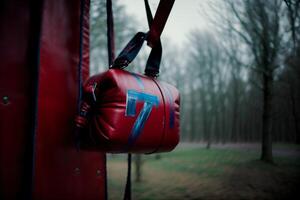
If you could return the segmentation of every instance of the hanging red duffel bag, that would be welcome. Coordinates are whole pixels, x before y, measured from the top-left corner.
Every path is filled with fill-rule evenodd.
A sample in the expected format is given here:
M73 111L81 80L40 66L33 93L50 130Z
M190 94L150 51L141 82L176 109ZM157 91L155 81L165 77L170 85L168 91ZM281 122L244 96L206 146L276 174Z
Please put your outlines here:
M180 116L179 111L180 102L179 93L177 89L171 85L157 80L162 49L157 28L158 26L153 26L148 33L137 33L115 60L109 70L103 73L93 76L84 84L83 91L83 98L79 115L76 119L76 126L81 129L79 138L81 145L86 148L99 150L112 153L149 153L170 151L175 148L179 141ZM133 73L123 70L136 56L141 48L145 39L153 48L148 59L145 72L148 76ZM152 37L150 31L157 33ZM159 28L161 33L163 26ZM166 23L160 20L159 23Z
M116 153L121 152L149 153L167 151L171 151L177 144L179 140L179 94L176 88L166 83L159 82L154 78L128 72L121 69L110 69L108 71L90 78L84 87L85 96L89 96L90 101L84 102L86 110L91 110L91 115L89 121L89 137L96 145L96 147L107 152L112 152Z

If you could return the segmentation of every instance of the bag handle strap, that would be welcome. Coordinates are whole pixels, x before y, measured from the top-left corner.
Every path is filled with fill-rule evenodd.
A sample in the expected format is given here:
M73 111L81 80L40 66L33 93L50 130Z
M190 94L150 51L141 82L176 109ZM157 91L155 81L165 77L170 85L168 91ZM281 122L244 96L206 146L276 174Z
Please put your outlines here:
M131 200L131 195L132 197L131 192L131 170L132 158L132 154L130 153L128 153L127 162L127 175L125 188L125 192L123 198L123 200Z
M161 0L157 9L154 19L152 21L152 16L148 0L145 0L145 5L149 27L150 27L150 31L146 33L142 32L138 32L129 42L121 52L110 67L111 68L124 68L128 66L128 64L132 62L139 52L145 40L147 41L147 43L152 49L146 65L146 69L145 71L146 75L152 76L154 77L158 76L159 71L159 67L161 59L162 50L161 46L160 37L173 5L175 0Z
M162 54L162 46L160 38L158 38L158 42L152 49L149 56L146 64L145 73L148 76L157 77L159 73L160 66ZM149 4L148 0L144 0L148 23L149 28L151 29L151 25L153 24L153 18Z
M149 36L147 40L148 47L149 46L153 48L156 45L165 26L166 22L168 18L172 8L175 1L176 0L160 0L155 16L149 32Z

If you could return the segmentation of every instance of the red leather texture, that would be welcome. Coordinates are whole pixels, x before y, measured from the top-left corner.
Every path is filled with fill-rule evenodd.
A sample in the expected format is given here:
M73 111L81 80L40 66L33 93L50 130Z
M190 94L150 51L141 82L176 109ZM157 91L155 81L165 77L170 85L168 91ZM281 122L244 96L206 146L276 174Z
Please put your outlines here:
M26 138L30 133L30 128L31 121L29 120L31 112L30 102L32 102L31 89L34 83L32 70L28 65L28 43L30 32L29 28L30 16L29 2L25 0L16 2L7 0L1 2L0 15L0 52L1 56L0 75L0 151L0 199L17 199L21 195L24 185L24 176L26 172L23 167L26 159L25 153L26 147ZM3 101L5 97L7 97L7 101Z
M55 1L49 0L44 0L44 4L40 53L40 66L38 100L38 120L36 137L35 158L34 191L33 197L38 200L69 199L75 200L92 199L105 199L105 171L104 154L100 152L86 152L76 150L75 146L74 125L73 120L77 110L78 90L79 86L78 73L82 73L83 81L88 77L89 57L89 1L85 1L85 12L83 23L83 52L82 69L80 70L78 64L79 60L80 36L80 2L84 2L79 0L74 1L64 0Z
M84 87L85 105L87 102L90 106L89 132L85 132L88 136L95 144L96 149L114 153L130 152L137 153L149 153L171 151L179 143L179 94L176 88L166 83L160 82L153 78L131 73L120 69L111 69L106 72L92 77L88 80Z
M74 126L73 119L78 107L77 103L79 90L79 72L85 82L89 72L89 0L83 1L85 13L83 23L83 59L81 71L79 70L80 6L80 0L61 0L57 1L49 0L43 0L42 16L35 16L37 1L31 0L14 1L8 0L2 0L0 11L0 52L1 56L0 77L0 200L7 200L21 199L52 200L57 199L74 200L93 199L98 200L105 199L105 158L102 152L85 152L76 150L74 142ZM42 18L42 26L40 44L40 50L32 49L32 41L38 41L40 38L31 38L35 35L37 18ZM37 75L32 59L40 60ZM33 131L36 135L35 141L31 141ZM34 155L28 150L34 148ZM37 118L36 124L32 123L34 118ZM38 95L34 92L38 86ZM37 105L33 105L37 98Z

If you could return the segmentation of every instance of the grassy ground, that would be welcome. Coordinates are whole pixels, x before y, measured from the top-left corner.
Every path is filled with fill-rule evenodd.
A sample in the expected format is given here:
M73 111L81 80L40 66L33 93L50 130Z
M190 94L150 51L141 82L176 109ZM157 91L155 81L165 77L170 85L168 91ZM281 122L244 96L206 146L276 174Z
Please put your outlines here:
M191 147L185 146L170 153L165 154L161 154L161 159L157 160L153 155L147 155L143 156L142 182L138 183L134 183L134 172L133 175L133 199L236 199L300 199L300 158L300 154L284 155L275 156L276 165L272 165L264 163L258 160L259 156L259 151L240 148L213 148L209 150L199 147ZM125 184L126 174L126 158L123 156L110 156L108 160L108 185L109 199L122 199ZM285 150L299 148L298 146L284 146Z

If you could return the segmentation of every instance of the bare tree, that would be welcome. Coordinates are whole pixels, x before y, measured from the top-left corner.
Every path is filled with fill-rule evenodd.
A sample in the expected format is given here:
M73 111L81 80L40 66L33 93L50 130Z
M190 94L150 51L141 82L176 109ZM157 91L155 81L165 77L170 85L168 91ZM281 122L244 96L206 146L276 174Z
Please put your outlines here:
M274 71L278 66L278 55L281 41L280 28L280 18L282 3L282 1L278 0L267 1L265 0L246 0L244 1L227 1L227 6L229 10L233 15L233 18L230 24L229 28L235 31L238 36L243 40L252 56L252 64L251 68L261 77L258 84L262 86L263 98L262 123L262 151L261 160L269 162L273 162L272 149L272 103L273 95L272 90L274 81Z
M221 118L218 111L220 110L218 101L219 99L217 98L222 86L220 83L222 78L221 73L223 65L222 64L222 52L216 40L212 34L208 32L202 31L194 31L191 35L191 44L193 44L191 50L188 65L192 69L190 77L192 81L192 88L191 86L192 94L192 102L191 102L194 107L191 113L194 119L198 116L198 120L191 120L195 127L199 127L197 125L200 118L202 127L204 139L207 143L206 148L209 149L212 141L215 137L218 130L218 119ZM198 108L197 105L201 105Z
M291 48L287 56L286 60L286 64L289 69L285 71L290 72L285 82L289 85L289 94L291 102L292 110L292 114L294 121L296 133L296 143L300 144L300 130L299 123L300 123L298 111L299 110L297 102L299 102L300 98L299 88L300 86L300 43L300 1L298 0L284 0L286 8L288 21L289 21L289 25L288 29L290 34L293 48Z
M91 29L90 34L90 44L91 50L90 54L91 58L91 63L90 70L92 74L108 69L107 62L107 37L106 33L107 29L106 23L106 0L91 0L91 10L90 25ZM129 15L125 12L125 8L118 2L120 1L115 0L112 5L113 5L114 20L115 38L116 50L116 54L118 54L120 50L124 47L125 43L133 36L136 31L135 28L135 22L136 24L135 18Z

